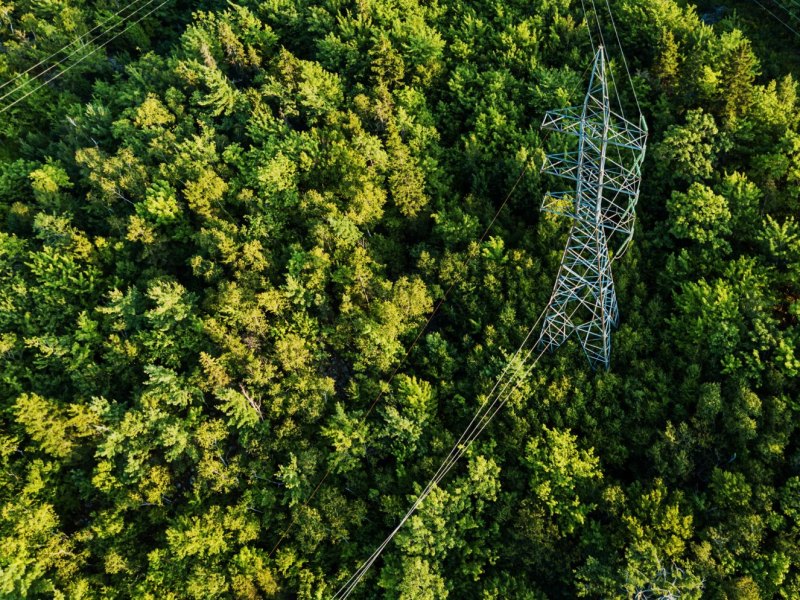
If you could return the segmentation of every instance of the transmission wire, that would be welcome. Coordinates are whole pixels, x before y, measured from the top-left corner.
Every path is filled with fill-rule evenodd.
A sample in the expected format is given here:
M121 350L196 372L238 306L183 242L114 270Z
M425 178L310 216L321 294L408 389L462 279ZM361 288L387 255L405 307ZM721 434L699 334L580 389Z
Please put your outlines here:
M163 0L160 4L132 23L131 23L123 30L119 32L64 69L43 83L28 92L13 102L0 109L1 114L51 82L63 75L71 69L107 45L115 39L126 32L132 27L140 22L151 14L165 5L169 0ZM22 88L25 84L4 95L1 99ZM150 0L149 4L156 0ZM130 14L126 19L132 16Z
M586 6L584 0L580 0L583 14L589 36L590 44L592 49L593 57L596 56L596 50L591 29L592 29L589 18L587 14ZM593 5L595 20L598 24L598 32L601 38L601 45L604 46L605 44L597 15L597 11L593 2ZM622 105L617 92L617 87L613 77L613 72L611 72L609 64L609 70L611 74L614 89L621 112L622 110ZM584 72L584 76L592 67L592 63L591 62ZM623 115L622 114L624 120L624 113Z
M334 595L334 600L344 600L349 596L395 536L434 489L449 472L496 415L531 372L549 346L544 347L522 376L518 378L520 371L525 369L526 364L534 350L541 342L545 333L542 331L537 340L531 347L522 361L504 383L497 395L493 394L503 380L508 370L523 350L531 336L548 310L546 306L520 346L509 361L487 397L478 409L469 424L429 482L419 494L409 510L387 537ZM569 321L574 314L583 304L579 302L565 320ZM516 378L516 382L511 390L504 396L508 387ZM610 270L610 263L606 268ZM600 318L604 318L601 313Z
M525 369L526 364L531 355L543 338L542 331L514 373L488 407L486 407L492 392L481 405L467 428L442 464L401 521L384 541L339 590L332 599L336 600L347 598L397 533L427 497L433 489L449 472L520 386L527 378L548 348L544 346L529 366ZM494 391L508 368L523 349L531 335L538 326L547 311L546 306L523 342L510 360L492 390ZM523 374L517 378L514 386L503 399L503 393L514 378L524 369ZM579 303L566 318L570 319L580 307ZM477 426L472 424L479 419Z
M592 9L598 29L598 33L601 40L602 46L605 50L606 56L609 60L605 61L607 65L607 70L610 75L614 96L616 97L618 106L623 120L627 121L619 94L618 89L614 75L613 69L611 68L610 57L608 53L608 47L605 41L604 36L600 22L598 12L594 0L590 0L592 5Z
M143 0L134 0L130 5L125 6L85 33L51 54L9 80L0 85L1 90L32 70L48 61L74 44L78 43L82 38L87 36L97 29L103 26L115 17L120 15L126 8L130 8ZM42 74L39 74L28 81L32 81ZM110 27L106 32L111 29ZM70 54L67 58L73 54Z
M587 14L586 6L583 0L581 0L581 5L588 31L589 31L590 42L594 57L597 51L593 42L593 37L591 33L591 29L590 20ZM597 24L598 32L600 39L600 48L604 48L606 46L599 20L596 7L593 0L590 0L592 4L594 19ZM611 76L614 92L617 98L617 103L622 114L623 120L625 120L624 113L617 89L617 86L609 62L608 69Z
M333 597L335 599L344 599L348 597L401 528L430 494L435 486L444 478L486 427L524 379L524 376L518 379L514 387L503 399L502 396L509 384L520 371L525 368L525 363L538 343L532 345L525 358L497 395L487 407L489 400L511 365L522 350L544 315L546 309L541 314L521 345L510 360L489 395L480 406L467 427L448 455L397 526ZM525 374L530 372L547 348L543 348Z
M420 330L403 357L395 367L364 415L361 419L359 425L363 424L381 399L399 370L405 363L445 301L458 282L457 278L449 286ZM525 174L529 165L529 160L526 160L523 165L517 178L498 209L478 240L479 244L483 242ZM291 519L289 524L283 531L277 542L266 557L270 559L280 546L297 521L297 515ZM301 507L305 508L311 502L323 484L332 473L330 466ZM468 259L467 264L471 263L475 257Z
M59 65L64 63L65 61L79 52L79 51L103 36L118 25L122 25L125 21L150 4L151 4L156 0L148 0L148 2L123 18L120 22L107 29L90 40L84 45L74 50L69 54L40 73L10 90L0 97L0 101L15 93L40 78ZM115 38L111 38L107 43L113 40ZM73 64L77 64L80 60ZM51 78L47 83L52 80Z
M599 18L598 12L596 8L594 0L589 0L591 3L593 16L595 21L597 25L598 35L600 39L600 47L603 49L608 48L605 42L603 33ZM613 79L613 72L612 77Z
M583 14L586 25L593 56L596 54L596 51L591 30L591 28L588 17L587 18L586 8L584 0L580 0Z
M605 0L612 25L627 75L640 116L642 114L632 77L628 65L618 32L610 5L609 0Z
M758 0L752 0L757 4L763 9L771 15L771 16L782 24L789 30L799 37L800 37L800 32L799 32L770 10L765 6Z
M773 0L774 3L785 12L794 20L800 20L800 16L797 15L791 11L782 3L778 0ZM795 0L791 0L794 5L800 7L800 3Z

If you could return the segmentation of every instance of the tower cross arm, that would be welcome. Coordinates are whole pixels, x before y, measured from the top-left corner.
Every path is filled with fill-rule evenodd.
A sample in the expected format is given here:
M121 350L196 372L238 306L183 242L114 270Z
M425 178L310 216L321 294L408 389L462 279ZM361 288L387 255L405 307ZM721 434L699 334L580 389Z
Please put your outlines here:
M604 167L604 177L602 185L606 190L630 196L638 195L639 175L638 170L627 168L607 157ZM575 181L581 177L580 166L580 155L578 151L553 155L547 155L540 172ZM584 157L583 165L592 164L591 157Z
M547 111L543 119L541 128L578 137L582 135L590 139L601 139L603 135L603 122L601 113L592 112L584 117L582 106L574 106L565 108ZM634 150L644 150L647 136L646 126L637 126L612 112L615 118L613 124L608 128L606 141L608 145Z

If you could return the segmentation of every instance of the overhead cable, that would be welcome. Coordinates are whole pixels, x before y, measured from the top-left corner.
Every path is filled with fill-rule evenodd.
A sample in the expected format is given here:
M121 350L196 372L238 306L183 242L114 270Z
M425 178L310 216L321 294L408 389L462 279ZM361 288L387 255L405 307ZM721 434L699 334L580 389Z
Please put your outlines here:
M395 536L444 477L446 476L519 387L527 378L547 348L543 347L526 369L526 364L541 338L531 345L527 353L518 366L513 364L522 352L544 316L542 312L520 346L509 361L488 396L479 407L469 424L438 469L398 524L362 565L358 568L333 597L334 600L343 600L348 597ZM514 365L514 372L506 378L509 368ZM494 393L503 381L500 392ZM506 393L512 381L515 385Z
M596 51L590 24L588 18L585 4L585 0L580 0L585 24L586 24L587 30L589 37L590 45L592 49L592 55L596 54Z
M776 20L779 22L790 31L799 37L800 37L800 32L791 26L779 17L763 4L758 0L753 0L753 1L772 16Z
M799 16L790 10L779 0L773 0L776 5L789 15L792 19L796 20L800 20L800 16ZM795 6L800 7L800 3L797 2L797 0L791 0Z
M122 8L85 33L81 35L72 41L41 60L24 71L18 74L9 80L0 85L0 89L2 89L39 66L40 66L56 56L71 46L79 42L83 38L89 35L93 32L107 23L115 17L119 16L126 8L130 8L143 0L135 0L131 4ZM41 72L29 81L33 81L37 77L42 76ZM89 41L88 44L95 40L94 39ZM66 57L72 56L75 52ZM0 99L1 100L6 96L2 96Z
M610 5L609 0L605 0L610 19L615 35L626 72L634 97L637 108L641 116L641 108L639 104L634 83L629 69L625 54L618 32ZM612 74L612 80L613 78L613 72Z
M598 33L601 40L601 44L607 53L609 49L606 43L601 24L599 20L599 15L594 0L590 0L592 5L592 9L598 29ZM611 77L611 81L614 94L617 100L617 106L618 106L622 117L625 119L624 110L620 97L613 70L609 65L608 71Z
M61 76L103 48L115 39L126 32L132 27L140 22L151 14L165 5L169 0L164 0L158 5L152 9L135 21L131 23L124 29L93 49L63 70L59 72L14 101L0 109L0 115L8 110L32 94ZM0 100L17 91L26 85L24 84L0 97ZM150 0L149 4L156 0ZM136 13L132 13L127 18Z
M361 419L360 424L364 423L384 395L384 390L388 388L399 370L405 363L443 304L447 299L459 280L455 279L449 286L426 321L422 326L403 357L394 368L384 385L369 406L367 411ZM530 162L526 159L514 183L498 209L478 240L479 245L485 240L499 216L526 173ZM271 558L280 546L296 523L298 516L294 516L281 534L278 540L269 553L267 558ZM323 484L332 473L330 466L302 505L304 509L313 499ZM474 259L470 258L467 263L468 264Z

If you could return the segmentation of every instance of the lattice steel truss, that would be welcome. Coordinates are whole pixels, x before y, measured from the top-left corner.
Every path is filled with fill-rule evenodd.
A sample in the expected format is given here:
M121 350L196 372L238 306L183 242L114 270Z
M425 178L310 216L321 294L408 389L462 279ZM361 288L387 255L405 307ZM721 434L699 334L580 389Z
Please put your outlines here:
M642 115L638 127L611 109L606 72L606 59L602 45L596 52L587 95L582 106L550 111L544 117L542 128L577 137L577 150L547 157L541 171L575 182L574 191L547 193L541 210L571 217L573 222L556 281L545 315L540 343L552 351L575 332L592 367L609 367L612 327L617 325L619 314L611 269L612 262L624 254L633 236L635 213L641 178L641 166L646 149L647 127Z

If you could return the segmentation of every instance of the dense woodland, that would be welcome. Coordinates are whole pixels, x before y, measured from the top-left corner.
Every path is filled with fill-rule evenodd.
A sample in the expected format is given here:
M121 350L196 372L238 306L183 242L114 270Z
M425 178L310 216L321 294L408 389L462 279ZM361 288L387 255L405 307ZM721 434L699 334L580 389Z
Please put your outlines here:
M134 6L118 0L0 0L0 124L0 598L329 598L392 528L452 446L548 299L570 223L538 211L543 193L557 183L538 174L544 156L565 143L538 130L544 111L582 102L593 53L580 2L567 0L358 0L170 1L123 33L83 44L54 71L64 74L12 105L42 80L14 89L68 54L51 55L83 33L121 32ZM800 104L800 39L752 2L692 5L670 0L610 1L650 134L634 245L613 269L622 314L609 371L592 371L574 341L539 362L523 386L369 572L353 597L401 599L499 599L679 597L746 600L800 597ZM604 2L596 8L618 83L626 80ZM449 287L452 291L406 360L406 351ZM483 243L481 234L524 169L524 175ZM635 112L631 88L619 85L622 104Z

